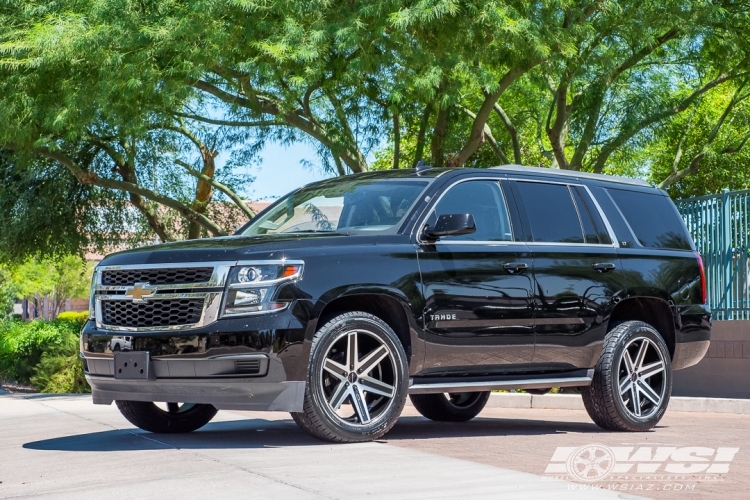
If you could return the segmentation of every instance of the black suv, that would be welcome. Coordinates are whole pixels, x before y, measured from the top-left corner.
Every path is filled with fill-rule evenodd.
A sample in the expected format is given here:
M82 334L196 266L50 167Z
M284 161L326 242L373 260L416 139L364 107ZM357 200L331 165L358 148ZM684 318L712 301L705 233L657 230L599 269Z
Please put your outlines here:
M663 416L671 394L672 371L696 364L708 350L711 326L702 261L676 209L666 194L638 180L510 165L491 169L418 169L366 173L310 184L275 202L232 236L159 245L110 255L95 269L90 318L81 335L82 357L95 404L115 404L131 423L151 432L188 432L207 424L219 409L290 411L298 425L314 436L331 441L375 440L394 426L408 394L419 413L432 420L465 421L479 414L494 389L521 389L538 394L554 387L579 388L591 419L606 430L650 430ZM131 337L114 352L113 338Z

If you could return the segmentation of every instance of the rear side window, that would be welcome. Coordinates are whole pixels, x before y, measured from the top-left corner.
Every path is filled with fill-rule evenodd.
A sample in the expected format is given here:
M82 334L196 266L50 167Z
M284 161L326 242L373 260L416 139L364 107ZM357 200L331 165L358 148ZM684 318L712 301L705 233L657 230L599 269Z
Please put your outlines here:
M569 189L567 185L517 181L516 185L528 217L533 241L538 242L584 243L584 237L578 214Z
M691 246L683 224L671 201L664 195L617 189L607 189L609 194L626 220L641 245L645 247L671 249L690 250Z

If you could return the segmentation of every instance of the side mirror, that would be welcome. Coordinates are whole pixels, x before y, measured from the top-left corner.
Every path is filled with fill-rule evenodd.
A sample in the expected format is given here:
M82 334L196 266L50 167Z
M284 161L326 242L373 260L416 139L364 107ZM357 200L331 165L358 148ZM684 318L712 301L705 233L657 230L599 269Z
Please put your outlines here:
M440 216L433 227L425 226L423 232L423 236L429 240L436 240L441 237L458 235L471 234L476 232L476 227L474 217L470 214L446 214Z

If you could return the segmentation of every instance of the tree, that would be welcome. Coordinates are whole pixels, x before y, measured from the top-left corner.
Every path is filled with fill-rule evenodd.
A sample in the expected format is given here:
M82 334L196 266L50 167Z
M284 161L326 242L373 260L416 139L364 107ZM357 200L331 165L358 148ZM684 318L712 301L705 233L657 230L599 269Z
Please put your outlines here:
M233 224L217 219L231 203L234 220L252 216L239 195L248 184L236 176L238 165L247 165L266 142L307 142L315 146L324 168L340 175L371 169L368 160L377 150L377 166L406 167L429 155L434 166L477 166L513 162L599 172L637 173L645 150L658 139L660 130L681 119L710 94L736 88L750 70L748 6L743 2L573 0L520 1L398 0L363 2L224 0L28 1L0 5L0 122L0 146L7 165L58 165L96 197L108 193L136 211L139 224L162 241L228 233ZM736 123L725 119L722 131ZM223 151L232 161L218 161Z
M93 270L93 264L85 262L79 256L71 255L63 258L39 260L31 259L10 268L11 281L16 292L18 298L33 300L37 295L48 298L52 305L53 318L57 316L64 306L67 300L88 298Z

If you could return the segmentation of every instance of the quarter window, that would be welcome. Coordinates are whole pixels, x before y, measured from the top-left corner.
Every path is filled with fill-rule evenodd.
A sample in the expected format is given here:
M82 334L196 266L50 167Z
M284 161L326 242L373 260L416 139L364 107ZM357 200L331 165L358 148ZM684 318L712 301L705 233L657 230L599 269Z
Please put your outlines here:
M457 240L482 241L513 241L512 232L505 201L499 183L491 180L464 181L451 187L439 201L428 223L433 225L439 216L451 214L471 214L474 218L476 226L476 232L472 234L448 237L450 241Z
M688 250L692 248L683 223L669 198L660 194L616 189L608 189L609 194L620 210L639 242L644 247Z

